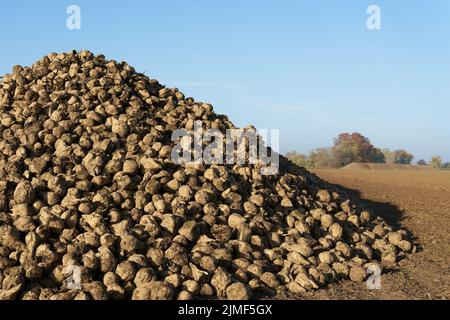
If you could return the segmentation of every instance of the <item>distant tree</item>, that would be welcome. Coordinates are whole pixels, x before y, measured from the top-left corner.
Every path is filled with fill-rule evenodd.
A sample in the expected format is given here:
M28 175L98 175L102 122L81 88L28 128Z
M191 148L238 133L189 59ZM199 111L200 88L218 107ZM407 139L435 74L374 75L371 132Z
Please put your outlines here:
M374 147L368 138L359 133L354 133L343 133L333 140L333 146L328 148L319 148L312 151L307 155L295 151L291 151L286 154L287 158L297 165L304 167L322 168L325 167L342 167L354 162L369 163L410 164L415 156L402 149L400 150L392 151L386 148L382 149ZM417 163L421 165L426 165L425 160L421 160Z
M370 140L359 133L343 133L334 139L334 145L332 149L333 154L337 165L341 167L345 166L353 162L361 162L366 163L373 162L375 157L379 160L380 156L378 152L371 143Z
M402 150L398 150L394 151L394 163L397 164L411 164L412 161L414 157L413 155L409 153L405 150L401 149Z
M417 161L417 165L422 166L426 166L427 164L427 162L423 159L419 159L421 160Z
M295 151L291 151L286 154L286 157L295 164L302 167L309 167L309 161L307 156L303 154L299 153Z
M434 168L442 168L443 164L442 157L438 156L435 156L430 160L429 165Z
M328 148L319 148L310 152L309 157L309 163L311 167L316 168L337 167L336 162L333 155L332 149Z
M385 155L384 154L381 149L377 148L374 148L373 155L373 162L376 163L385 163L386 161Z
M385 157L385 162L388 164L394 164L395 162L395 156L394 152L387 148L383 148L382 151Z
M447 162L443 164L442 167L442 168L449 169L450 169L450 162Z

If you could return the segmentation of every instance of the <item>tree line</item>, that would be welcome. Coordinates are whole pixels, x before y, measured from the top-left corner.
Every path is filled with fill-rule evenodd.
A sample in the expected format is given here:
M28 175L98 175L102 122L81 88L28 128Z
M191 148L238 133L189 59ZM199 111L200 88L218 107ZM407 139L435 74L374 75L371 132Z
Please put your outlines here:
M292 151L285 154L291 161L300 166L311 168L340 168L354 162L365 163L409 164L413 163L414 155L403 149L395 150L392 151L386 148L381 149L374 146L368 138L359 133L343 133L333 140L333 145L329 147L318 148L311 151L308 155ZM444 163L441 156L434 156L428 162L422 159L416 162L417 165L428 166L435 168L450 168L450 162Z

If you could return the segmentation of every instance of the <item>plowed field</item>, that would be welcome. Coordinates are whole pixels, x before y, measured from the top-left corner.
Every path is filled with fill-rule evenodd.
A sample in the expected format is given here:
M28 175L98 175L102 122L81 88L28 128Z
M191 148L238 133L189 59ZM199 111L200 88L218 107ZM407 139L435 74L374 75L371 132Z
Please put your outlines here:
M325 290L321 290L317 292L305 294L303 298L314 299L450 299L450 171L399 171L348 169L344 170L332 169L314 171L318 176L331 183L339 185L348 190L361 196L367 205L387 220L390 224L408 229L414 236L419 246L419 251L399 262L399 267L389 271L381 276L381 290L368 290L366 284L357 284L350 281L332 285Z

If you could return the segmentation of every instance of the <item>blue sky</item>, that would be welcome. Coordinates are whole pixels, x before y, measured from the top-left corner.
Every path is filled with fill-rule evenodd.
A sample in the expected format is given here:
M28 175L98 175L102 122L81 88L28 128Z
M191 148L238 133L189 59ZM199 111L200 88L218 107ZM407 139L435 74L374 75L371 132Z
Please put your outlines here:
M227 114L237 126L254 125L259 128L280 128L281 152L293 150L305 152L317 147L331 145L332 139L340 133L357 131L369 137L376 146L394 149L405 148L420 158L428 159L437 153L450 162L450 0L398 0L394 1L358 0L213 1L209 0L181 1L86 1L74 0L20 1L1 1L0 8L0 74L9 73L14 64L29 65L47 53L83 49L105 54L108 58L126 61L142 72L168 86L176 86L187 95L214 105L216 112ZM381 8L382 30L372 32L366 28L366 8L374 3ZM81 30L67 30L66 25L66 8L73 3L81 8Z

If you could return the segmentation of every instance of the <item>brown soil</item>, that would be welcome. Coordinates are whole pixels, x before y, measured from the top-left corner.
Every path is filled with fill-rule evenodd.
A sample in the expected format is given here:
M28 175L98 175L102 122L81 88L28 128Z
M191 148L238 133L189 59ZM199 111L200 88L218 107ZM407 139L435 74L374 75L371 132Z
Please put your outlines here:
M383 217L393 226L405 228L412 233L419 248L418 252L399 262L398 268L393 269L382 275L381 290L368 290L365 283L360 284L347 281L331 285L326 289L311 293L307 293L297 298L308 299L450 299L450 293L450 190L450 171L418 171L354 170L323 169L314 172L321 178L331 183L341 186L349 192L361 197L368 206Z
M410 165L395 164L377 163L362 163L354 162L342 168L343 170L347 170L349 169L354 170L358 170L362 169L367 170L423 170L428 170L426 171L432 170L436 170L428 166Z

